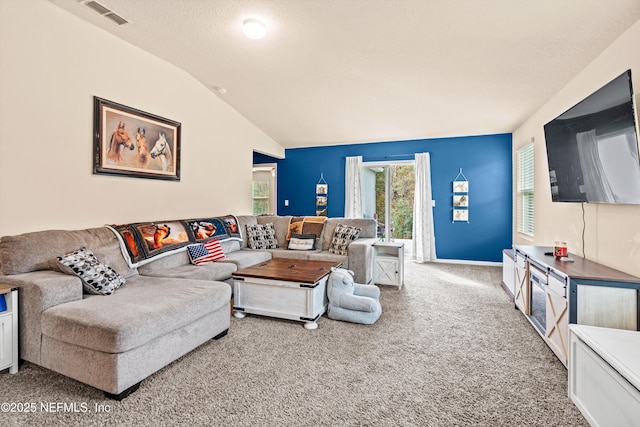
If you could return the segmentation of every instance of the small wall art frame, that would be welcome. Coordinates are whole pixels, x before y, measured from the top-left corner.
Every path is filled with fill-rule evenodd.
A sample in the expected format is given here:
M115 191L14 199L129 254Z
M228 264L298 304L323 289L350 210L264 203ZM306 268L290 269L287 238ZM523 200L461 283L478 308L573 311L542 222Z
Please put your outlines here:
M469 182L463 173L461 167L459 173L453 181L453 211L452 222L469 222Z
M327 216L328 202L328 185L324 178L321 172L321 177L319 181L316 185L316 216Z
M180 163L181 123L94 96L94 174L116 175L139 178L147 178L180 181Z

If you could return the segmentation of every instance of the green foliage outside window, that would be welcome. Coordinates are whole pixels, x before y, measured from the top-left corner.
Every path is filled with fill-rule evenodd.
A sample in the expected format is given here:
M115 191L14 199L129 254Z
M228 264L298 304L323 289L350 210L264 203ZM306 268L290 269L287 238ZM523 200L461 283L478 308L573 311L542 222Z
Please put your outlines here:
M415 183L414 169L413 165L390 165L391 199L391 218L392 232L391 237L398 239L412 239L414 191ZM378 217L378 221L381 225L385 223L385 173L383 171L376 173L376 210Z

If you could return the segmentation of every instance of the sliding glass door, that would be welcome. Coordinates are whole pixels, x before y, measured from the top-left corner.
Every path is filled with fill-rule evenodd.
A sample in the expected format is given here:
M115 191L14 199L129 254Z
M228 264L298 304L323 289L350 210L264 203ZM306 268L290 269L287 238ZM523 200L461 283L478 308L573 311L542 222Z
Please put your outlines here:
M378 237L386 241L397 240L412 240L414 190L415 184L414 168L413 161L402 161L400 162L380 162L363 164L362 184L363 188L363 213L365 217L378 219Z

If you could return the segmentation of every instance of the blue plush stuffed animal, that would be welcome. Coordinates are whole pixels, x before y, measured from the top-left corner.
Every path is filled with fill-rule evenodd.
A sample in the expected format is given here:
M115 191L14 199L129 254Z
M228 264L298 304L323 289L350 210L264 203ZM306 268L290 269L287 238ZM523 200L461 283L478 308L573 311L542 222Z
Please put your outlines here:
M354 323L369 324L375 323L382 313L382 309L379 301L380 291L378 287L374 285L366 285L354 283L354 274L352 271L340 268L332 268L328 281L327 292L329 301L328 310L328 317L332 319L345 321Z

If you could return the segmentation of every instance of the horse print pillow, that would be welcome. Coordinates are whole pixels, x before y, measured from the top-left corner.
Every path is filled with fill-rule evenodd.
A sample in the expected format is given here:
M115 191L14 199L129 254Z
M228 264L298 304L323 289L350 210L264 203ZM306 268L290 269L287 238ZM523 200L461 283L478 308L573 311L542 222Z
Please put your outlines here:
M98 295L111 295L118 288L125 283L125 279L109 266L99 261L89 249L84 247L63 256L57 257L58 264L65 273L78 276L81 280L84 288L87 293Z

